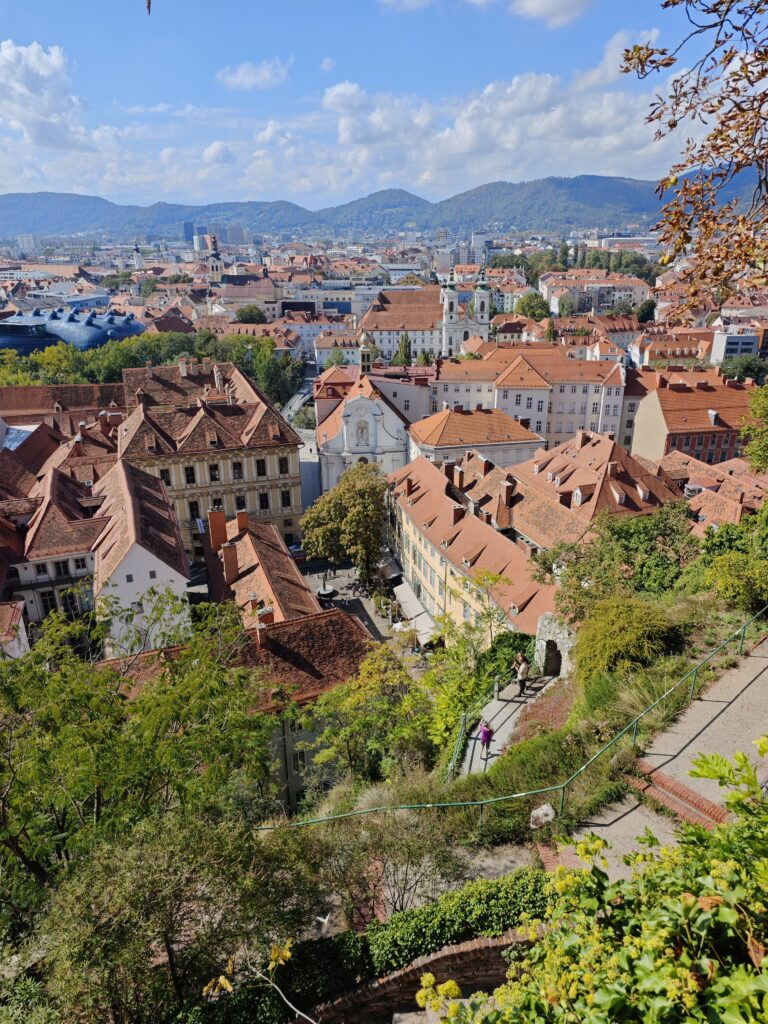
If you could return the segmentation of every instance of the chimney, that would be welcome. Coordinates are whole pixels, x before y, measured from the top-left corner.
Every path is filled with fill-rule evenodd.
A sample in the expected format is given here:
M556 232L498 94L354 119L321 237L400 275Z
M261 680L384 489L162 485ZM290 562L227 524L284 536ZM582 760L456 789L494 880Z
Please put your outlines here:
M454 506L452 509L452 525L457 525L461 520L464 516L465 512L464 508L460 506Z
M273 606L262 608L258 616L259 624L264 626L272 624L275 622L275 615Z
M192 357L189 361L189 376L196 376L198 371L198 361L197 357Z
M611 431L609 431L606 436L607 436L609 440L614 441L615 439L615 432Z
M530 418L526 417L519 420L520 426L526 429L530 429Z
M464 480L464 469L457 465L453 467L453 483L459 490L463 490Z
M223 509L211 509L208 513L208 529L212 551L216 553L221 549L222 545L226 543L227 539L226 514Z
M482 412L484 408L482 403L477 403L475 409L475 411L480 412Z
M502 499L503 505L507 507L511 506L512 499L514 491L514 483L511 481L504 481L502 489Z
M606 477L611 478L615 478L617 470L617 463L614 461L608 461L606 468Z
M463 413L464 409L462 404L455 404L453 408L453 411L459 413Z
M445 461L443 464L443 470L447 478L452 481L453 477L454 463L450 461Z
M713 409L709 409L708 414L710 422L713 426L717 424L718 416L718 412Z
M577 446L580 448L584 447L588 441L588 437L586 431L581 429L576 432L576 436L575 438Z
M178 361L180 376L183 378L187 378L188 374L188 370L186 358L184 356L180 356Z
M211 360L210 357L203 357L202 361L202 365L204 369L204 370L208 370L211 364Z
M214 364L213 369L214 380L215 390L219 393L223 391L223 375L220 368L218 364Z
M247 510L239 510L236 515L237 525L238 532L246 531L249 527L249 514Z
M405 479L404 483L405 491L405 497L409 497L413 490L413 482L410 476Z
M228 586L237 578L238 572L238 565L237 546L235 542L229 541L221 546L221 552L225 582Z
M260 621L253 632L254 640L257 648L264 648L267 646L266 625Z

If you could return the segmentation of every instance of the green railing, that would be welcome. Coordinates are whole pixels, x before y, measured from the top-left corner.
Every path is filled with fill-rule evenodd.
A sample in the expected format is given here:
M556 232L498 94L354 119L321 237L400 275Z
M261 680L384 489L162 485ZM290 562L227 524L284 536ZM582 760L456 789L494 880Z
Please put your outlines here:
M553 793L560 793L559 816L564 813L566 795L568 788L621 739L631 732L633 746L636 745L639 723L667 698L689 681L688 701L692 700L695 694L699 671L733 641L738 639L738 655L743 653L748 627L768 612L768 604L731 634L679 680L617 733L564 782L532 790L472 801L436 802L437 803L382 806L345 812L329 816L258 826L255 831L271 831L283 827L297 828L371 814L408 810L447 809L481 807ZM458 737L449 769L461 754ZM462 730L466 732L466 722ZM468 720L469 712L464 715Z
M465 749L469 726L479 720L485 707L496 693L499 682L495 681L492 689L489 689L484 697L480 698L462 714L456 739L450 761L443 775L443 781L450 782L456 775Z

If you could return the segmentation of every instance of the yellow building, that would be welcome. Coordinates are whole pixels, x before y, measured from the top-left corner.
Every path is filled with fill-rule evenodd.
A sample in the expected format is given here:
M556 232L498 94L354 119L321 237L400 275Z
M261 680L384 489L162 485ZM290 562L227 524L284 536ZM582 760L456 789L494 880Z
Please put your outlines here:
M530 561L526 554L492 525L491 514L466 498L453 482L453 467L446 463L450 476L440 467L421 457L389 477L388 501L390 542L403 570L403 575L421 604L433 619L445 615L456 623L480 624L495 606L499 625L528 633L535 633L540 615L553 611L554 588L536 582L532 577ZM504 581L488 589L478 584L478 574L482 585L483 576L502 577Z

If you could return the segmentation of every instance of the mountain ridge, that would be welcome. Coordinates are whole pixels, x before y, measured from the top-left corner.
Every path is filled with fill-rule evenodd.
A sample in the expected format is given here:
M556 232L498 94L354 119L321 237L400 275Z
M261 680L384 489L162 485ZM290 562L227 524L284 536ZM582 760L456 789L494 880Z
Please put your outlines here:
M653 181L615 176L583 175L569 178L552 176L519 183L500 181L487 183L434 203L403 189L384 189L342 204L312 211L289 201L233 201L200 205L159 202L146 206L119 204L98 196L52 192L0 194L0 238L9 239L23 233L50 237L91 232L121 239L150 233L179 237L182 223L240 225L256 233L351 231L389 232L410 229L426 231L442 229L458 234L485 230L563 232L586 228L648 230L657 220L661 207ZM752 190L753 176L745 175L733 183L725 198L745 196Z

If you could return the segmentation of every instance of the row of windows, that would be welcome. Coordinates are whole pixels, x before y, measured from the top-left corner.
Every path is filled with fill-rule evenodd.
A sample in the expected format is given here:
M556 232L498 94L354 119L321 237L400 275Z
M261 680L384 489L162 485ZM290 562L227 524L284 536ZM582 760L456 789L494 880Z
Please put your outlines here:
M194 485L198 482L195 466L184 466L185 485ZM221 481L220 465L216 463L209 463L208 468L209 482L214 483ZM244 480L243 464L239 460L232 463L233 480L239 482ZM256 459L256 478L267 478L267 464L265 459ZM289 471L289 460L287 456L280 456L278 460L279 475L287 475ZM165 485L169 486L171 482L170 469L160 469L160 477Z
M74 564L74 572L71 568L69 559L53 561L53 571L51 575L49 563L36 563L35 568L36 578L56 578L61 579L76 574L81 574L87 572L87 562L85 557L76 557L72 560ZM8 571L8 580L15 582L19 580L19 575L17 567L11 566Z
M269 492L261 492L258 496L258 505L259 511L271 511L271 502ZM280 508L287 509L292 507L292 494L290 489L282 489L280 493ZM192 521L201 518L199 501L191 500L188 504L189 517ZM235 511L246 511L246 497L242 495L235 495ZM213 495L211 501L211 509L223 509L223 499L218 495Z

